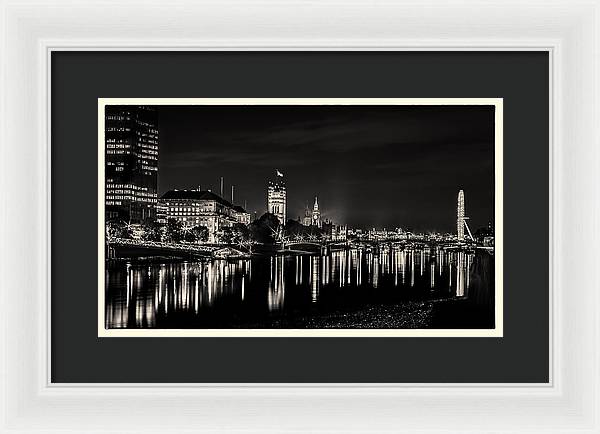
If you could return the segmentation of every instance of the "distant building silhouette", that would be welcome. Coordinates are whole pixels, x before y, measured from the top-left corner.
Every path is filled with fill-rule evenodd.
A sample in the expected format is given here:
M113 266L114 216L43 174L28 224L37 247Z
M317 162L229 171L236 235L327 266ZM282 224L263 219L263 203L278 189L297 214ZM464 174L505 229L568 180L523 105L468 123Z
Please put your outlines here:
M312 213L308 205L306 205L305 208L305 212L304 216L302 220L302 224L306 226L310 226L312 223Z
M159 140L157 114L155 109L151 107L131 106L106 106L105 111L105 212L107 220L114 219L120 219L129 222L136 223L156 217Z

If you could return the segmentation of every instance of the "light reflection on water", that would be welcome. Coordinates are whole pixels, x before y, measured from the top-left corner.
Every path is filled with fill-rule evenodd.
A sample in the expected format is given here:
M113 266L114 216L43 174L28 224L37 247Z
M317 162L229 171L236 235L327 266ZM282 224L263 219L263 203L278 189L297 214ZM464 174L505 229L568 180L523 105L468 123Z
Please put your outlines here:
M276 255L237 260L218 259L202 262L181 262L146 265L142 266L129 264L108 269L106 279L106 324L108 328L226 327L238 320L258 320L285 312L311 313L316 309L331 309L348 304L400 302L404 300L438 299L468 296L473 262L477 255L473 252L451 250L440 247L408 248L385 246L375 251L356 249L330 252L326 255ZM488 287L485 293L490 294L493 290Z

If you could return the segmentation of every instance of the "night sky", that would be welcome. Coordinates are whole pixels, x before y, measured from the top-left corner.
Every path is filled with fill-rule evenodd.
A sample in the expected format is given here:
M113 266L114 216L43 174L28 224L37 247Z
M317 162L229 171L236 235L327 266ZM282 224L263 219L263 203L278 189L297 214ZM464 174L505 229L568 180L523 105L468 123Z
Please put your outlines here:
M277 168L284 173L287 187L288 219L302 217L307 203L310 207L318 194L322 217L354 227L403 228L415 231L455 231L457 193L462 188L465 192L465 208L472 231L494 220L494 106L159 106L159 121L159 195L170 189L203 188L219 193L219 176L225 177L225 197L230 200L230 186L235 184L235 202L260 215L266 211L266 186Z

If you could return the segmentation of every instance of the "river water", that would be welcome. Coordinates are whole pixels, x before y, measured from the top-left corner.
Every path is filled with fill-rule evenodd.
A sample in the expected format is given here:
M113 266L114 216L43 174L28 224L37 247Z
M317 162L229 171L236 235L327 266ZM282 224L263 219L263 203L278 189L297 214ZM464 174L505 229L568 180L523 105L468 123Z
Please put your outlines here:
M387 245L371 251L365 248L334 251L327 254L266 255L238 260L217 259L194 262L189 261L139 264L132 262L118 262L106 267L106 328L312 328L364 327L387 328L486 328L493 327L493 305L494 301L493 256L484 251L465 251L437 246L412 247Z

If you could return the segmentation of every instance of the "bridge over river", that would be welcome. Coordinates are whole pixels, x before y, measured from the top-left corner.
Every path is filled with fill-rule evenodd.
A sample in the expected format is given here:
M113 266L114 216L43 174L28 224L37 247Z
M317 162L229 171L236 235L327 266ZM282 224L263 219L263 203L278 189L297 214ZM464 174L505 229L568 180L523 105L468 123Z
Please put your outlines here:
M244 257L249 255L249 250L245 249L241 246L231 246L208 244L176 243L162 242L123 238L109 237L106 244L106 254L109 259L115 258L138 257L165 256L190 257L194 258L203 257L209 258L230 257Z
M461 250L476 247L468 243L433 242L390 239L391 240L329 240L297 237L293 239L282 238L272 245L247 242L233 245L215 244L176 243L109 237L106 243L106 254L108 259L170 256L182 258L236 258L249 257L253 252L260 253L318 253L326 255L335 250L356 249L376 249L400 245L408 247L422 246L442 246L448 248Z

